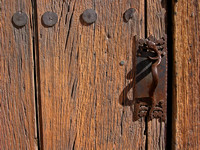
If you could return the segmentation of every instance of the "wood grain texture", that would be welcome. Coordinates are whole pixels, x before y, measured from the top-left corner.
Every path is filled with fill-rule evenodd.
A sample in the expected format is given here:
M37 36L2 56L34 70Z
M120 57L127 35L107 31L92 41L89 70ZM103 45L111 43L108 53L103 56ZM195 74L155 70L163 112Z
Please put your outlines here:
M134 34L144 38L144 1L133 0L115 1L88 0L82 1L73 0L69 1L46 0L44 1L37 1L38 17L39 53L39 71L41 87L39 99L41 103L40 111L41 125L40 132L42 136L41 148L46 149L141 149L145 149L146 140L145 129L145 121L142 119L132 122L132 112L130 107L120 105L119 100L121 93L132 82L126 79L128 72L132 70L134 53L132 51L132 43ZM41 16L47 11L52 11L58 14L58 22L53 28L45 28L41 23ZM80 17L83 11L91 7L97 11L97 20L95 24L89 25L82 24ZM130 7L136 8L136 13L133 19L126 23L123 20L123 13ZM125 66L120 66L121 60L125 61ZM131 90L129 94L130 99L134 96Z
M166 33L167 35L166 26L166 16L167 18L166 11L166 0L161 0L157 1L153 0L147 0L147 5L146 3L147 11L147 37L151 35L152 35L158 39L159 39L165 35ZM153 120L148 122L148 127L147 140L148 138L147 146L149 150L160 150L165 149L166 145L166 128L167 122L161 122L157 119L153 119ZM166 67L166 70L161 70L165 72L166 72L165 75L166 75L165 80L161 81L160 80L158 84L158 88L165 88L163 95L163 100L166 101L167 101L167 86L163 87L159 87L162 84L167 84L167 69ZM161 65L165 64L166 66L167 67L167 55L162 58L162 60ZM158 74L159 72L159 65L158 67ZM161 73L164 74L163 72Z
M199 35L200 27L200 1L196 0L180 0L176 3L174 3L174 65L174 72L173 99L173 144L172 142L173 149L193 149L195 150L200 149L200 102L200 55L199 51L200 47L200 33Z
M34 76L33 49L32 36L33 27L32 24L32 6L31 1L27 0L19 0L13 1L1 0L0 3L0 149L3 150L30 149L32 150L37 148L37 143L35 111ZM18 11L22 11L26 13L29 18L28 23L25 27L18 29L14 27L11 21L13 14Z

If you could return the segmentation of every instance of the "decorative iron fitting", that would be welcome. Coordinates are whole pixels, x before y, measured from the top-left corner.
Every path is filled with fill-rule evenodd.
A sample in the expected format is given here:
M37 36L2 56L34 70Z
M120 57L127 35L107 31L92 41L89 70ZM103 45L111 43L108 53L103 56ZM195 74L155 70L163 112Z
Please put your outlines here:
M137 94L136 95L134 108L134 113L133 117L135 121L136 120L142 117L144 117L148 116L150 120L154 118L159 118L163 121L167 120L166 119L166 100L164 100L162 96L157 96L156 91L156 87L157 88L160 81L164 79L159 79L159 74L161 74L165 79L166 74L162 75L162 72L158 72L163 69L165 69L166 71L166 66L163 67L165 68L161 68L164 66L159 67L162 69L158 70L158 68L162 61L162 58L166 55L167 51L167 40L166 36L158 40L152 36L149 37L145 39L142 39L138 40L137 45L137 51L136 56L137 54L137 64L141 64L145 61L149 61L147 63L151 65L149 68L152 78L148 77L149 81L150 79L152 80L150 84L148 86L144 87L144 85L145 86L145 81L141 81L143 79L138 79L136 76L136 85L139 81L144 82L139 85L143 87L143 89L148 88L148 96L144 97L137 97ZM144 68L135 67L140 69L136 70L137 73L139 71L137 70L141 70ZM160 88L166 88L165 85L160 86L164 86ZM139 92L138 93L142 93L141 89L141 88ZM145 78L145 76L142 77ZM143 59L138 59L141 58ZM137 91L137 86L136 89ZM164 92L163 95L165 94Z

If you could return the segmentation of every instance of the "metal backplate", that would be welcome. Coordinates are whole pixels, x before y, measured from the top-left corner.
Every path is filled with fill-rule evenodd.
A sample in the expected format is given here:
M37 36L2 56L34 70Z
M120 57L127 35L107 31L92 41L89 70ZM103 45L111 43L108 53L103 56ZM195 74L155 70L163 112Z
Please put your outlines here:
M163 37L158 40L152 36L151 36L146 39L139 39L135 38L135 48L137 49L133 49L136 51L135 68L136 68L134 80L135 80L134 89L135 89L134 98L135 96L134 112L133 119L136 120L142 117L146 117L147 116L150 120L154 118L158 118L162 121L166 121L166 115L167 93L167 36ZM156 71L151 67L156 64L159 60L157 58L157 54L149 44L150 43L151 43L155 45L155 47L158 51L161 57L159 65L156 66ZM157 84L153 90L154 91L151 95L150 93L154 79L154 78L158 78ZM157 76L153 76L153 71L157 72Z

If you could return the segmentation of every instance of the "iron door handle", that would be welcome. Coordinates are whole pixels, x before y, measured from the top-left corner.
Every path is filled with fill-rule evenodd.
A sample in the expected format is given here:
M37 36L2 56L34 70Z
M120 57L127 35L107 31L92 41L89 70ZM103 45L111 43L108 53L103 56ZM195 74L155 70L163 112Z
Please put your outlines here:
M153 98L154 96L155 90L157 86L159 81L158 76L158 71L157 67L160 65L162 58L166 53L166 48L160 45L163 45L165 41L165 38L159 39L161 40L154 41L150 40L154 37L150 36L149 38L145 39L140 39L139 42L139 49L137 53L138 58L139 57L142 57L142 54L143 53L145 52L147 54L143 57L146 57L152 60L151 70L152 74L152 81L151 85L149 89L149 97Z
M152 81L148 90L149 100L150 98L151 102L147 102L144 104L148 104L150 108L149 112L148 112L150 119L157 118L161 118L161 120L165 120L165 111L161 105L162 105L166 102L161 101L159 102L158 103L155 97L155 92L157 87L159 83L159 76L158 67L161 63L162 59L162 57L164 57L167 51L167 41L166 36L158 40L156 39L152 36L149 37L145 39L142 39L138 40L137 55L137 57L142 57L151 60L151 67ZM136 106L137 110L141 109L141 111L147 112L138 106ZM143 116L147 115L146 114L142 115ZM158 113L158 112L162 112L163 113ZM157 115L155 114L156 112L157 114Z

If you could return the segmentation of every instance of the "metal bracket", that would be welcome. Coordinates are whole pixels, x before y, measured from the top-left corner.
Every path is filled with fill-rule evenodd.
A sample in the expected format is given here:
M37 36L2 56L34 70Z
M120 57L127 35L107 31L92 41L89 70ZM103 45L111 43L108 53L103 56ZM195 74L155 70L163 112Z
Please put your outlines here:
M166 55L167 51L167 37L165 36L158 40L152 36L149 37L145 39L142 39L138 40L137 49L137 58L142 57L142 58L146 58L151 63L151 67L150 71L152 76L152 81L149 87L148 96L146 97L137 97L137 95L135 99L134 112L133 116L134 120L140 119L139 118L148 116L150 120L154 118L160 118L162 122L166 120L166 100L161 99L155 99L159 97L157 96L156 98L156 89L158 85L160 80L159 77L158 67L161 63L163 57ZM147 88L148 88L148 87L144 87L140 89ZM142 71L142 68L138 69ZM146 85L142 84L140 85L144 86ZM136 85L137 83L137 78L136 80ZM139 92L142 93L142 92L143 91ZM136 62L139 63L141 62Z

